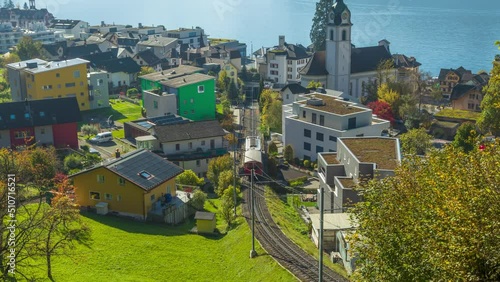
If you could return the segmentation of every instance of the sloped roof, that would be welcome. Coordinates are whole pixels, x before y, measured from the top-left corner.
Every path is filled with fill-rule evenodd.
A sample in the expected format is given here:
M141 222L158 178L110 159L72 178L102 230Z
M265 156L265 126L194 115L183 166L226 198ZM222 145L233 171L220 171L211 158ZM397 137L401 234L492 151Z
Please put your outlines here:
M67 98L48 99L16 102L12 102L0 103L0 130L9 129L38 126L43 126L57 124L73 123L81 121L81 117L77 99L74 97L69 97Z
M307 52L306 48L301 45L287 44L286 42L285 45L287 53L287 59L290 59L295 60L300 59L309 58L310 56Z
M448 73L451 72L455 73L458 77L459 76L461 82L471 80L473 77L473 75L471 71L469 70L467 70L461 66L457 69L441 69L440 72L438 79L438 80L443 81L445 80Z
M215 213L207 212L203 212L197 211L195 215L195 219L198 220L198 219L203 220L214 220L215 216Z
M212 121L203 121L180 124L167 125L161 126L160 125L154 126L155 135L161 143L173 142L186 140L207 138L223 136L227 135L216 119Z
M328 75L328 73L326 69L326 55L325 51L319 51L314 53L311 60L307 63L305 67L300 70L300 74L303 75L315 76Z
M291 93L294 94L303 94L308 92L307 88L304 87L299 84L295 83L293 83L287 85L281 89L281 92L285 91L286 89L290 89Z
M51 22L50 28L59 29L73 29L79 22L80 24L80 20L70 20L56 19Z
M414 57L408 57L402 54L395 54L393 55L394 63L395 67L400 68L415 68L421 66L421 62L420 64Z
M129 73L136 73L140 72L141 68L133 59L129 57L124 57L126 58L117 58L100 62L94 63L95 67L106 71L112 73L122 72Z
M357 73L375 71L380 63L385 60L392 60L392 56L388 50L383 46L371 46L373 47L354 48L352 49L351 60L351 73Z
M460 98L470 91L474 89L476 89L477 86L472 84L459 84L454 87L453 88L450 98L450 100L456 100Z
M168 45L172 43L177 41L177 39L176 38L160 37L155 36L151 36L147 39L139 42L138 45L150 46L159 47L163 47Z
M136 56L141 58L147 65L152 66L156 65L160 63L160 58L157 57L151 49L147 49L145 50L140 52L136 54Z
M101 51L98 45L99 44L88 44L84 45L81 45L77 46L67 47L65 51L66 57L69 59L78 58L89 55L99 53L101 53Z
M167 160L149 151L142 149L124 155L119 158L107 163L102 163L91 168L80 172L71 176L74 177L88 172L103 167L115 173L128 181L129 181L146 191L150 190L182 173L183 169Z
M203 71L203 68L193 67L195 66L184 65L180 65L180 66L159 72L157 72L140 76L141 79L144 79L152 81L159 81L166 80L177 77L195 73Z

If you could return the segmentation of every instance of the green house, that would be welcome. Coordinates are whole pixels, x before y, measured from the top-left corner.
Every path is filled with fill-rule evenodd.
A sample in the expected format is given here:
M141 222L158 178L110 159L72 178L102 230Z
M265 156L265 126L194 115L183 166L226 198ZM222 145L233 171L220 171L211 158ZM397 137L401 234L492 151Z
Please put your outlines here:
M150 74L140 77L143 94L143 105L147 112L157 112L158 107L162 107L167 99L171 102L172 94L176 97L176 114L194 121L215 120L216 114L215 78L210 76L199 73L203 69L189 66L180 66L180 67Z

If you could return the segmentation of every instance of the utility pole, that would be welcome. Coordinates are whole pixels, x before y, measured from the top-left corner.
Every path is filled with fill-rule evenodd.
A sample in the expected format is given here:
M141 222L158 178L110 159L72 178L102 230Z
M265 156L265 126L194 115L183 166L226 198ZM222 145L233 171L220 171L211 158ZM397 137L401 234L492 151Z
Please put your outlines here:
M253 178L254 174L254 169L252 169L251 172L251 196L251 200L252 218L252 249L250 252L250 258L252 258L256 257L255 244L255 209L254 190Z
M237 214L237 204L236 185L236 150L237 146L236 141L236 137L235 130L233 130L233 143L234 141L233 148L233 189L234 211L234 215L236 218Z
M320 220L319 241L319 282L323 282L323 241L324 211L324 190L321 186L320 189Z

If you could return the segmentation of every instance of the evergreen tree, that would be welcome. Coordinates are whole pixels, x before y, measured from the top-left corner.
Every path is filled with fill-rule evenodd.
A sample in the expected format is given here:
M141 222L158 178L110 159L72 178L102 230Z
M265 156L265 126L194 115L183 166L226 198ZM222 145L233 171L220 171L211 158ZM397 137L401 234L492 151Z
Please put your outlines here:
M320 0L316 5L316 10L315 15L313 19L313 23L311 28L310 35L311 42L313 43L314 49L316 51L320 51L325 50L326 46L326 36L328 20L328 15L333 5L333 0Z
M29 8L27 3L25 2L23 6L24 11L25 10L28 10Z

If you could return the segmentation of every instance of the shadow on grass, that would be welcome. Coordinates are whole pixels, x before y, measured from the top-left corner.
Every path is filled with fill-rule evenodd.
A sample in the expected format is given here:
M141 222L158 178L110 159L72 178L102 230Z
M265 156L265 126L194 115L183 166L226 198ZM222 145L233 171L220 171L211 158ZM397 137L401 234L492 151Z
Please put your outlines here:
M94 213L82 211L80 215L94 221L112 228L116 228L129 233L133 233L149 235L159 235L169 237L175 236L196 235L205 237L206 239L217 240L224 238L226 234L217 233L211 234L195 234L190 232L196 224L193 216L188 217L183 223L176 225L171 225L164 223L158 223L141 221L112 215L98 215Z

